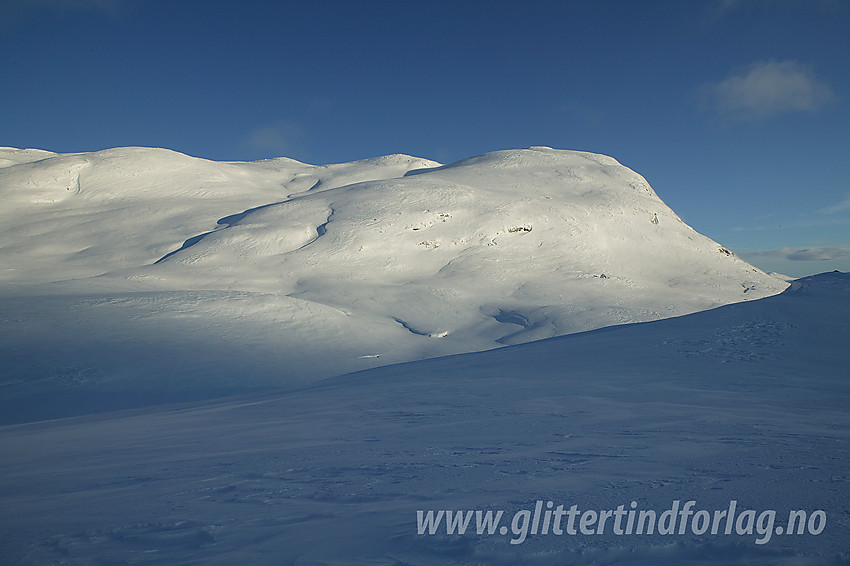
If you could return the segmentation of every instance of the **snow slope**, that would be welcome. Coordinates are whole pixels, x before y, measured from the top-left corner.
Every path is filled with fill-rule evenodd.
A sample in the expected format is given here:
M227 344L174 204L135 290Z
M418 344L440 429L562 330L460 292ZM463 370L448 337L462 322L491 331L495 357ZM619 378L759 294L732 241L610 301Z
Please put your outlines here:
M299 386L321 378L386 364L486 349L618 324L660 319L778 293L788 284L763 273L684 224L658 197L642 177L606 156L539 147L490 153L447 165L402 155L317 167L283 158L251 163L216 163L159 149L121 148L92 153L60 155L36 150L0 149L0 242L3 328L0 355L6 362L0 401L7 422L83 412L98 408L214 396L253 389Z
M4 148L0 154L0 189L4 204L0 217L3 223L2 242L5 260L0 282L28 284L92 277L116 270L146 266L179 247L179 243L208 230L221 227L245 211L286 200L292 195L311 190L324 189L366 180L400 176L411 169L438 165L431 161L399 155L351 163L318 167L283 158L250 163L217 163L161 149L141 148L119 148L84 154L54 154L38 150L17 150Z
M0 555L13 564L540 564L661 564L814 565L847 564L850 535L850 424L849 343L850 275L833 273L795 281L783 294L676 318L607 328L488 351L384 367L327 380L296 391L0 427ZM774 510L779 528L790 510L823 511L828 520L820 534L729 534L615 535L610 528L601 535L528 535L523 544L510 544L515 535L417 534L417 510L504 510L503 527L517 511L534 509L537 500L599 511L631 503L663 513L676 500L697 502L695 510L725 510L734 499L740 512Z

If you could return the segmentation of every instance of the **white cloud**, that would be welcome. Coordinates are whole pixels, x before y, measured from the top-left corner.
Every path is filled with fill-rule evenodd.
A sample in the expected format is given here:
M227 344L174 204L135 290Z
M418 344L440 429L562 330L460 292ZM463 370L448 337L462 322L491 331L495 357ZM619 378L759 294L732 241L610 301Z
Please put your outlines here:
M728 119L745 121L762 119L779 114L798 111L817 111L835 97L828 85L816 77L814 73L809 67L798 62L790 61L771 61L754 63L741 72L734 74L719 82L706 85L706 93L720 115Z
M842 258L850 257L850 245L835 246L797 249L787 247L779 249L745 253L739 254L743 257L752 258L760 257L779 258L795 261L829 261Z

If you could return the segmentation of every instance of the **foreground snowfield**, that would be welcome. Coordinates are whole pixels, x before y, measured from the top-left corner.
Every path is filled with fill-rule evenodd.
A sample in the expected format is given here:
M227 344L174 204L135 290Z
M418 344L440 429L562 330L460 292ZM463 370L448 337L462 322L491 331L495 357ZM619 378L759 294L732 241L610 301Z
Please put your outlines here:
M781 295L660 321L619 326L499 349L385 367L334 378L289 393L248 396L4 427L0 431L3 457L0 461L0 553L9 564L764 564L813 565L850 563L847 542L850 538L850 436L847 321L850 317L850 275L834 272L799 280ZM698 502L695 509L724 510L735 499L739 510L776 510L776 526L784 525L789 510L824 511L828 521L820 534L762 536L755 534L617 536L608 531L600 535L529 535L521 545L510 545L512 536L417 534L416 510L505 510L505 525L518 510L533 510L537 499L587 509L612 509L636 501L641 509L670 510L673 500Z

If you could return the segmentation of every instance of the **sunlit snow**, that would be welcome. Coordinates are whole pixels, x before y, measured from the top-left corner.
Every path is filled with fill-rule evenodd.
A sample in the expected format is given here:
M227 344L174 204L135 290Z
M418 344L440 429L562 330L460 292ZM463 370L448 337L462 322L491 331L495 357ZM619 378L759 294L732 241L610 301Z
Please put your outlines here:
M0 502L2 563L17 564L848 564L848 447L850 278L834 272L789 283L753 267L680 221L641 176L605 156L537 147L486 154L446 165L404 154L318 167L283 158L251 163L216 163L158 149L123 148L94 153L60 155L34 150L0 149L0 360ZM507 517L540 501L599 510L634 505L662 512L674 501L696 500L700 509L724 509L734 499L742 509L776 510L778 526L790 510L822 511L828 522L819 534L758 534L584 535L529 534L519 545L508 535L417 533L417 510L504 510Z

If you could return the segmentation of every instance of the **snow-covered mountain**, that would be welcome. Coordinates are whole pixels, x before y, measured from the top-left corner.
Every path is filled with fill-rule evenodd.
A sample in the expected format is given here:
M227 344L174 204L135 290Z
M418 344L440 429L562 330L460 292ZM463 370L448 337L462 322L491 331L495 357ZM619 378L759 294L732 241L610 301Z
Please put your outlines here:
M788 283L763 273L681 222L640 176L605 156L540 148L491 153L447 165L402 155L320 167L283 158L251 163L215 163L159 149L127 148L64 156L36 150L0 149L0 552L0 561L12 564L736 564L847 564L850 508L848 497L848 275L835 272ZM599 530L618 507L662 512L694 500L690 524L667 534L618 534L613 522L602 532L557 535L530 524L532 511L558 505L594 511ZM455 523L424 528L417 512L504 512L500 527L478 535L474 519L462 534ZM698 531L697 514L718 520L719 532ZM789 533L788 513L806 512L802 531Z
M538 147L485 154L447 165L402 154L322 167L283 158L249 163L216 163L160 149L122 148L84 154L55 154L34 150L0 149L0 252L4 258L0 273L6 322L0 353L9 363L10 399L34 390L81 394L148 391L151 395L290 385L385 364L508 345L612 325L671 317L781 292L788 283L761 272L686 225L664 204L640 175L601 155Z

